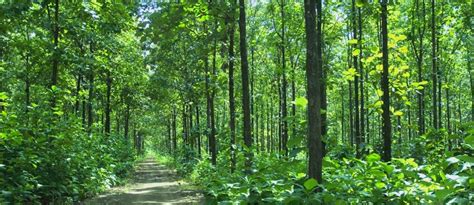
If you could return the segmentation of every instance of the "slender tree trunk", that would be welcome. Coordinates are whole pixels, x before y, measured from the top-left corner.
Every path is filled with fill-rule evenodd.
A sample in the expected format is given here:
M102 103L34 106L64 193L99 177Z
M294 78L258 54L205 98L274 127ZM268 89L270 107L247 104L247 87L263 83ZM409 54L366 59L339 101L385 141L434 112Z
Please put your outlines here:
M200 117L199 104L196 104L195 108L196 116L196 120L197 130L198 128L197 133L197 145L198 157L201 158L201 132L200 121Z
M281 14L282 27L281 28L281 51L282 57L281 55L282 67L282 93L281 97L282 101L281 107L282 105L282 121L283 119L282 126L282 147L283 153L286 157L288 154L288 149L287 145L288 139L288 131L287 110L287 89L286 68L286 58L285 54L286 50L285 27L285 0L281 0L280 8Z
M353 147L354 145L354 125L353 104L352 90L352 85L351 81L348 81L349 89L349 112L350 124L349 128L350 132L349 131L350 137L350 146Z
M388 76L389 74L388 69L389 65L388 58L388 40L387 17L387 0L382 0L381 4L382 10L381 16L382 36L382 54L383 68L381 84L382 89L383 93L382 99L383 103L382 107L383 113L382 112L383 124L382 132L384 144L383 149L384 150L383 155L383 161L391 161L391 149L392 139L391 135L392 135L390 115L391 115L390 110L390 101L389 80Z
M54 88L52 87L58 85L59 67L59 57L60 59L59 47L59 0L55 0L54 3L55 10L54 13L53 34L53 44L54 48L52 58L52 69L51 84L50 89ZM56 105L56 98L53 93L53 95L51 101L51 108L54 108Z
M307 85L308 111L308 156L309 154L308 163L308 177L316 179L320 183L322 183L322 161L321 124L321 102L320 98L321 90L322 70L321 59L321 14L321 0L305 0L305 21L306 43L306 73ZM317 9L318 15L318 22L316 26L316 15L315 8Z
M361 143L360 126L361 121L360 117L359 96L359 79L358 75L354 75L354 93L355 119L354 127L355 129L356 157L359 158L361 157L361 152L360 147ZM357 39L359 41L357 34L356 11L355 0L352 0L352 17L353 39ZM358 57L357 55L353 55L353 66L359 73L358 61ZM357 49L357 46L353 46L353 49Z
M172 118L172 127L173 147L174 155L176 155L177 149L177 127L176 122L177 118L176 107L173 107Z
M471 105L471 121L474 121L474 75L474 70L472 69L471 68L471 60L472 56L469 56L468 59L468 66L467 66L469 74L470 81Z
M208 139L208 146L211 157L211 163L216 166L217 160L216 146L215 133L214 112L213 93L213 89L211 85L210 78L209 59L208 53L207 55L206 53L204 62L205 64L205 70L206 80L205 84L206 88L207 110L207 124L209 132ZM209 7L211 7L211 2L209 2ZM207 28L205 25L205 29L207 32Z
M435 4L435 0L431 0L431 33L432 55L432 81L433 85L432 89L432 113L433 117L432 122L435 129L439 129L438 116L438 101L437 94L438 94L437 90L438 72L437 67L436 40L436 33Z
M30 53L28 53L26 54L25 63L26 70L25 75L25 114L27 118L28 119L28 114L30 103L30 90L31 84L29 75L30 71ZM29 120L27 120L28 123Z
M168 153L171 154L172 154L172 116L170 116L168 120L167 127L167 139L166 146L168 150Z
M186 109L187 111L187 106L185 105L183 105L182 116L182 122L183 144L182 143L184 149L187 145L188 137L188 126L187 128L188 123Z
M228 52L229 58L229 67L228 74L229 82L228 80L229 86L229 112L230 117L229 126L230 130L231 154L231 172L234 172L236 164L236 157L235 153L236 149L236 145L235 122L235 107L234 84L234 57L235 59L234 52L234 26L233 19L230 24L229 35L229 48ZM232 8L232 12L233 10L235 8Z
M364 79L364 71L362 61L363 57L362 53L362 34L363 36L362 29L362 13L361 8L358 8L358 19L359 39L358 43L360 52L359 53L359 64L360 84L360 142L361 144L365 144L365 114L366 111L364 105ZM365 150L361 150L362 154Z
M341 86L341 92L340 90L341 98L341 140L344 144L345 140L344 139L345 137L345 107L344 100L345 102L344 95L344 86Z
M239 20L240 42L240 47L241 67L242 89L242 93L243 127L243 136L245 145L250 149L252 146L252 138L250 112L249 84L249 71L247 57L246 27L246 23L245 2L244 0L239 0L239 5L240 15ZM252 155L249 151L248 153L246 153L247 156L246 165L247 172L248 174L252 164Z
M295 74L296 66L296 61L293 66L292 64L292 75L291 90L292 94L291 95L292 102L294 102L295 102L296 98L296 72ZM295 124L296 116L296 104L294 103L292 105L292 109L291 113L292 117L293 117L291 125L292 127L292 137L295 137L296 135L296 122Z
M88 111L88 129L90 133L93 122L93 108L94 90L94 74L93 65L90 66L89 77L89 86ZM90 47L90 49L91 55L94 51L93 46L91 42Z
M110 75L111 75L110 72L112 71L107 71L106 74L106 87L107 85L106 94L105 121L105 133L108 135L110 135L111 127L111 115L110 117L111 111L111 105L110 107L111 101L111 95L112 79Z
M124 131L124 135L126 143L128 144L129 140L129 127L130 121L129 123L130 117L130 106L127 102L126 106L125 115Z

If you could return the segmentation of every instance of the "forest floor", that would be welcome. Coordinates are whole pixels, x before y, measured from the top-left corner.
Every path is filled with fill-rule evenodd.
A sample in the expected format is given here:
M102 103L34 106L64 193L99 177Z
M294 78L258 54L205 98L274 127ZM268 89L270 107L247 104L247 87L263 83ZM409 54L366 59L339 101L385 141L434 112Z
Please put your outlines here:
M104 194L92 199L86 201L83 203L87 205L104 204L161 204L166 205L171 204L175 205L184 204L204 204L204 197L193 187L180 179L177 175L175 171L168 168L164 165L158 164L156 160L150 157L139 163L133 177L132 182L124 186L113 188Z

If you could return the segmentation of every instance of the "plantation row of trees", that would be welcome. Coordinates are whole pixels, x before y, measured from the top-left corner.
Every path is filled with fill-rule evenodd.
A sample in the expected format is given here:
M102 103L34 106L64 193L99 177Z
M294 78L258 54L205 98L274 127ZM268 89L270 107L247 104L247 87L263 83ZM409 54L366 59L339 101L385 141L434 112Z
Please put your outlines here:
M132 168L137 155L145 152L145 146L173 158L178 171L200 186L211 201L282 204L383 203L433 203L466 204L474 200L474 135L474 84L472 64L473 33L472 0L365 1L304 0L156 1L111 2L102 0L74 2L48 0L44 1L0 2L0 195L0 203L73 203L92 196L107 188L121 183Z
M158 3L155 10L147 15L149 20L144 28L144 41L150 44L148 57L155 72L150 82L158 88L157 102L163 117L161 138L156 140L159 146L175 156L184 172L193 172L197 179L217 200L253 200L244 198L253 195L258 184L234 178L243 174L239 170L245 170L247 177L254 179L264 176L270 179L289 178L283 173L300 171L279 170L286 163L296 163L304 169L309 184L322 184L328 176L328 184L334 183L333 177L323 171L323 166L329 159L379 157L389 166L393 158L415 157L418 163L428 163L433 156L427 154L433 145L441 162L453 153L451 151L463 148L463 141L469 129L468 123L473 119L473 88L471 60L472 40L471 3L467 1L353 1L283 0L265 2L240 0L236 1L208 1L196 3ZM281 178L257 173L265 172L260 163L270 160L272 169L283 172ZM230 183L236 183L235 187L216 188ZM234 173L221 177L213 174L227 172ZM208 157L212 166L202 165ZM255 200L264 199L262 192ZM242 189L243 184L247 184L249 189Z
M143 59L141 44L136 32L138 25L137 13L139 4L118 4L105 1L89 1L73 2L54 0L52 1L0 1L0 192L0 203L17 204L41 202L62 204L87 198L109 187L120 183L132 168L132 164L136 154L133 147L140 153L143 149L143 136L147 135L144 123L149 122L141 112L145 110L148 73L146 63Z

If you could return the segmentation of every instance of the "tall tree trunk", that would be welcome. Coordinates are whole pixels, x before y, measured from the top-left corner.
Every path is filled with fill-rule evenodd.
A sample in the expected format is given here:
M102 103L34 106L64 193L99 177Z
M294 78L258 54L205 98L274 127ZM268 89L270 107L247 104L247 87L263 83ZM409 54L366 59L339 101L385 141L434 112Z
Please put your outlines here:
M28 119L29 119L27 114L28 114L30 103L30 90L31 84L29 75L30 71L30 54L29 51L26 55L25 62L26 69L25 76L25 114L27 118ZM28 122L30 120L27 120L27 124Z
M234 19L232 19L230 24L229 35L229 46L228 50L229 60L229 67L228 74L229 82L228 80L229 98L229 112L230 118L229 122L230 134L230 139L231 147L230 145L231 153L231 172L234 172L236 164L236 155L235 153L236 149L235 118L235 107L234 84L234 57L235 59L234 50ZM232 4L232 14L234 9Z
M177 117L176 107L173 107L172 118L172 128L173 146L172 144L173 148L174 156L176 156L177 148L177 127L176 123Z
M196 110L196 120L197 130L198 128L197 133L197 145L198 157L201 158L201 132L200 121L200 117L199 104L196 104L195 108Z
M308 141L307 139L308 147L308 177L316 179L320 183L322 183L322 161L321 122L321 100L319 99L321 94L322 67L321 62L321 21L321 0L304 0L305 19L306 47L306 71L308 107ZM316 7L318 14L318 22L316 26Z
M388 40L387 17L387 0L382 0L381 3L382 10L381 17L382 41L382 54L383 68L381 84L382 89L383 93L382 99L383 103L382 107L383 113L382 112L383 124L382 133L384 142L383 149L383 161L391 161L391 149L392 139L391 135L392 135L390 115L391 115L390 110L390 101L389 80L388 76L389 74L388 69L389 65L388 58Z
M125 140L128 145L129 142L129 128L130 120L129 122L130 118L130 106L128 102L126 104L125 116L124 129L124 134Z
M354 126L355 130L356 152L356 157L359 158L361 157L361 152L360 148L361 142L360 128L361 122L360 116L359 97L359 76L355 74L354 79L354 92L355 120ZM357 39L359 44L360 43L358 38L357 36L356 9L355 0L352 0L352 27L353 39ZM353 65L355 70L359 71L358 62L358 57L357 55L353 55ZM353 46L353 50L358 49L357 46Z
M107 85L106 92L106 98L105 117L105 131L106 135L110 135L111 127L111 115L110 117L111 111L111 105L110 107L111 102L110 97L111 99L111 94L112 80L110 72L112 72L108 70L106 73L106 87Z
M213 92L213 87L211 86L210 77L209 60L208 51L207 51L204 62L205 64L205 73L206 77L205 81L207 105L207 124L209 132L208 139L208 143L209 153L211 156L211 163L216 166L217 160L215 133L214 113ZM211 6L211 2L209 2L209 9ZM205 29L207 32L207 27L205 24Z
M432 81L433 85L432 89L432 113L433 117L432 122L435 129L439 129L438 116L438 100L437 96L438 94L437 90L438 78L437 61L436 46L437 48L436 41L436 33L435 4L435 0L431 0L431 33L432 55Z
M282 131L281 129L282 135L282 150L284 155L287 156L288 154L288 149L287 145L288 139L288 132L287 109L287 90L286 67L286 58L285 53L286 49L285 28L285 0L281 0L280 8L281 12L281 19L282 23L281 32L281 51L282 57L281 55L282 67L282 93L281 97L282 101L281 105L282 109Z
M470 80L470 84L471 102L471 121L474 121L474 75L474 70L472 69L471 68L471 60L472 56L469 56L468 59L468 65L467 67L469 75Z
M364 71L362 61L363 57L362 53L362 34L363 36L362 29L362 13L361 8L358 8L358 26L359 38L358 42L359 48L359 64L360 84L360 142L362 145L365 144L365 113L366 111L364 105ZM365 150L361 150L362 154ZM363 147L360 148L363 149Z
M291 96L292 102L294 102L295 102L296 98L296 72L295 74L296 67L296 63L295 61L293 65L292 66L292 73L291 92L292 92ZM295 137L296 135L296 122L295 124L296 118L296 104L294 103L292 104L292 108L291 113L293 119L292 120L291 126L292 128L292 137Z
M51 84L50 89L51 89L58 84L59 68L59 60L60 56L59 49L59 0L55 0L54 3L55 10L54 13L53 34L53 42L54 48L52 58L52 69ZM53 109L56 105L56 98L53 93L53 95L51 101L51 106Z
M171 115L168 119L167 128L167 137L166 146L168 150L168 154L172 154L172 117Z
M94 90L94 74L93 65L90 66L89 77L89 85L88 112L88 129L90 133L93 122L93 108ZM92 43L90 45L90 51L92 55L94 51L94 49Z
M241 71L242 85L242 93L243 127L243 136L245 145L250 149L252 146L252 138L250 112L249 84L249 72L247 56L246 28L246 24L245 1L243 0L239 0L239 8L240 12L239 20L240 42ZM247 152L246 168L248 173L249 173L252 164L251 153Z
M186 112L187 108L186 104L183 105L182 116L182 122L183 144L182 143L184 149L187 145L188 137L188 131L187 124L188 126L187 114Z

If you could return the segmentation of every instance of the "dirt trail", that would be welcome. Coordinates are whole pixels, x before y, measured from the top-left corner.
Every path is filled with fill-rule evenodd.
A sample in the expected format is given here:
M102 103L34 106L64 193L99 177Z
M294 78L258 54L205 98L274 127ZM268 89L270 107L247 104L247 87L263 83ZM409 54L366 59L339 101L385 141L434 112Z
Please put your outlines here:
M148 158L139 164L134 176L132 183L123 187L112 188L108 193L99 196L93 199L87 201L83 204L90 205L101 204L161 204L165 205L172 204L204 204L204 200L201 194L194 190L191 190L185 182L179 180L174 170L171 170L165 166L158 164L153 158Z

